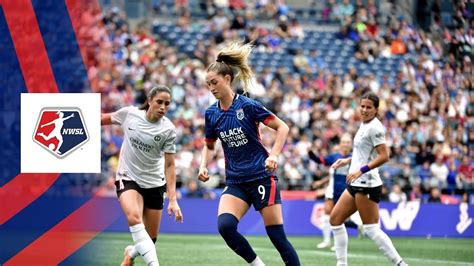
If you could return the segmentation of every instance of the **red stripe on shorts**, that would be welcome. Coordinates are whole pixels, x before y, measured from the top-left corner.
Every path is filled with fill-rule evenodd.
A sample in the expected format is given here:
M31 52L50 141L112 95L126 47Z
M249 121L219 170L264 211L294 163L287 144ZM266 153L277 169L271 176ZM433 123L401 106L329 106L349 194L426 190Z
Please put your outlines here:
M274 176L271 176L270 179L271 179L271 183L270 194L268 203L269 207L270 205L274 205L275 203L276 186L275 179L274 181Z

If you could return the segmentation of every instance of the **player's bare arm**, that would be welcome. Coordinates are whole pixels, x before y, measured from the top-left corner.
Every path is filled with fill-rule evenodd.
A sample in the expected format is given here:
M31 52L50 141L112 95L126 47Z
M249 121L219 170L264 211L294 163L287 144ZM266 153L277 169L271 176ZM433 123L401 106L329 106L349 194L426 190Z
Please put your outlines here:
M269 120L266 126L276 130L276 135L275 142L269 155L265 162L265 166L267 170L272 171L276 170L277 166L277 158L281 151L286 141L287 136L289 131L289 128L282 120L275 116L273 119Z
M319 180L313 182L311 186L312 186L313 190L314 189L321 187L326 184L329 183L330 178L328 177L330 176L327 176Z
M167 211L169 216L174 215L175 217L175 222L179 221L179 222L183 223L183 216L177 201L176 188L176 184L175 161L175 155L172 153L164 153L165 163L165 175L166 181L167 193L169 200Z
M339 159L331 165L332 168L337 169L350 163L351 161L351 157L347 158Z
M370 170L378 167L382 165L387 162L388 162L389 158L389 152L387 147L385 144L381 144L375 147L377 154L377 155L375 159L371 161L367 164ZM346 181L348 184L352 182L358 178L363 174L360 169L352 173L351 173L347 176Z
M112 124L112 118L111 120L112 114L110 113L102 113L101 116L101 124L104 125L108 125Z
M215 141L210 141L212 142L206 142L206 143L202 151L200 168L199 169L198 179L203 182L205 182L209 180L209 176L207 166L208 163L211 159L214 153L215 149Z

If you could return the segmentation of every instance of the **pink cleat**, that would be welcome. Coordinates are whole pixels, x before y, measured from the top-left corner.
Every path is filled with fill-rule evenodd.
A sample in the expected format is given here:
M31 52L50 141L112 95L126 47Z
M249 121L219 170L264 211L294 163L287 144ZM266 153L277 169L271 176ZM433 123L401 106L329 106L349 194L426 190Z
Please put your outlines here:
M130 253L133 247L133 246L130 245L126 247L124 251L124 256L123 260L121 264L121 266L129 266L134 265L134 258L131 257Z

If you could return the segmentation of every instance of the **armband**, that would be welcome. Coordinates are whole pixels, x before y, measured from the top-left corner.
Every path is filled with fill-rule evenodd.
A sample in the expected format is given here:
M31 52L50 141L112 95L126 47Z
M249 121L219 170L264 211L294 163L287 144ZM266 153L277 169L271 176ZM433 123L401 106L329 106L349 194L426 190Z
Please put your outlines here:
M365 165L361 167L360 170L362 173L363 174L371 170L368 165Z

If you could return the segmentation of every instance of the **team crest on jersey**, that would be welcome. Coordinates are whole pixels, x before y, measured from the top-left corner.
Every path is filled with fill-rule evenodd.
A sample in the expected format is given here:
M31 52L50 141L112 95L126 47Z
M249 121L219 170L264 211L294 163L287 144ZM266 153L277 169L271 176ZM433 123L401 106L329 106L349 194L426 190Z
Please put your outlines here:
M236 115L237 119L242 120L244 117L245 116L244 113L243 109L239 109L236 111Z
M162 138L158 135L154 137L154 140L157 142L159 142L161 139Z
M34 142L35 142L59 158L63 158L82 145L89 140L89 135L86 128L81 111L77 108L43 108L40 113L37 124L34 131L33 138Z

